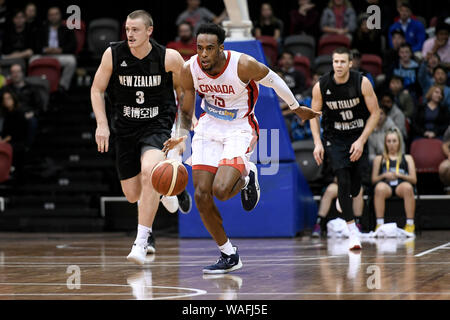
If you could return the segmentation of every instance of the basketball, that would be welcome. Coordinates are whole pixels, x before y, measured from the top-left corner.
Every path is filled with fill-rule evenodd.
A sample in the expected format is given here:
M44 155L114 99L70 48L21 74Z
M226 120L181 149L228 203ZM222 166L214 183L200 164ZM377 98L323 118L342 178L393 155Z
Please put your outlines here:
M181 162L174 160L164 160L157 164L153 169L151 178L154 189L159 193L166 196L171 196L180 194L186 187L188 182L188 173L185 167Z

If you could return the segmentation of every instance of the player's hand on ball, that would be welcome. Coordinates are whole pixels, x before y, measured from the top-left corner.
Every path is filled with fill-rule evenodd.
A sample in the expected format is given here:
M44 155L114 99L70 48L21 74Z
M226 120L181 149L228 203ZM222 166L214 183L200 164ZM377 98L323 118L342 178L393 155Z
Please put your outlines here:
M307 107L301 106L300 107L294 110L293 110L297 115L297 116L301 118L303 122L307 120L308 120L312 119L316 117L320 117L322 113L320 112L315 111L312 109Z
M110 131L108 127L109 126L98 126L96 130L95 137L98 148L98 151L102 153L104 152L108 152Z
M179 150L179 154L185 153L184 152L186 147L185 145L185 141L187 138L187 136L185 135L181 137L172 137L167 140L164 142L162 152L167 155L168 152L173 149L176 148Z

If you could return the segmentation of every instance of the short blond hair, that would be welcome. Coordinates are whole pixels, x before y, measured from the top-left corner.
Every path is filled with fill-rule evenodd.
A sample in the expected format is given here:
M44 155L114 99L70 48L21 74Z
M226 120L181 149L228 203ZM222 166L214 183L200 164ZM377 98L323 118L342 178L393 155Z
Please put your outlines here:
M144 23L147 28L151 26L153 26L153 20L151 14L144 10L135 10L128 15L127 18L134 20L134 19L141 18L144 22Z

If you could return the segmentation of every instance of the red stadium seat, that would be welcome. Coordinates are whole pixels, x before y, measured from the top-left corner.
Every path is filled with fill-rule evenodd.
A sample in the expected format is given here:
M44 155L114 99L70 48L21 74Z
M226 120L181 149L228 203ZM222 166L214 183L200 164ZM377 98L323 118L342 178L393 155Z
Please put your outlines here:
M343 35L325 35L320 38L318 46L318 51L317 56L324 55L331 55L334 49L338 48L339 47L343 47L350 48L350 40L347 36Z
M303 73L307 82L306 85L309 86L311 82L311 64L309 58L305 56L299 56L299 55L294 57L294 65L295 69Z
M416 167L416 171L419 173L437 173L440 163L445 160L445 156L442 150L442 141L438 139L432 139L422 138L424 139L419 139L412 142L410 150L411 156L413 157Z
M269 36L261 36L256 38L261 42L265 54L267 59L269 60L268 63L270 66L276 65L278 56L278 44L277 40L273 37Z
M361 57L360 65L362 69L364 69L373 75L373 77L376 77L382 73L382 59L378 55L372 54L363 54Z
M0 183L1 183L8 180L10 176L10 168L11 170L13 152L12 147L9 143L0 143Z
M46 78L50 84L50 93L57 92L61 75L61 66L58 60L51 58L39 58L34 60L29 64L28 71L28 76L38 76Z

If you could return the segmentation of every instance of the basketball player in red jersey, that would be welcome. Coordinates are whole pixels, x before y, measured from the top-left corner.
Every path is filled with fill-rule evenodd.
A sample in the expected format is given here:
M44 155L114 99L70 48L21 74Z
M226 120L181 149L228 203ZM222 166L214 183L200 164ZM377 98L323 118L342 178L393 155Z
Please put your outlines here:
M203 24L197 32L197 54L184 64L181 73L181 84L184 90L184 100L180 110L181 130L189 131L194 110L196 90L203 99L201 107L206 112L199 118L192 143L192 164L195 192L194 199L204 224L221 251L221 255L215 264L205 267L202 272L210 274L231 272L243 267L236 248L232 245L223 227L222 218L214 202L213 196L222 201L226 201L241 192L241 201L244 209L250 211L258 204L260 193L256 165L248 160L258 138L258 123L254 114L254 109L258 96L258 84L272 88L290 107L301 119L306 120L319 116L321 113L306 107L301 107L286 84L276 73L246 54L224 49L225 31L215 24ZM166 143L166 149L170 149L181 140L181 132L177 138L171 139Z

